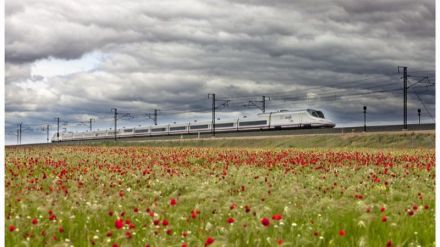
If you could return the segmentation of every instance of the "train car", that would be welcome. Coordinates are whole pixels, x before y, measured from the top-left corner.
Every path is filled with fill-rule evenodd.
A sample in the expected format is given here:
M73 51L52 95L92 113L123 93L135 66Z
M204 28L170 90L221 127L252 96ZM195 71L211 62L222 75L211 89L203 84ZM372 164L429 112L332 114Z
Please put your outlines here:
M184 134L188 134L189 132L189 127L190 123L186 123L184 124L173 124L169 126L169 134L177 134L181 135Z
M276 112L262 113L252 117L243 116L233 120L224 120L215 122L215 132L251 131L275 129L310 128L331 128L335 127L335 123L325 118L322 111L311 109L295 111L281 110ZM120 138L129 137L145 137L150 136L173 135L208 133L213 131L212 121L194 122L179 124L155 125L146 127L126 128L117 130L116 136ZM60 134L59 140L55 134L52 138L52 142L61 141L80 140L107 139L114 138L114 130L109 130L105 131L95 131L79 133L68 132Z

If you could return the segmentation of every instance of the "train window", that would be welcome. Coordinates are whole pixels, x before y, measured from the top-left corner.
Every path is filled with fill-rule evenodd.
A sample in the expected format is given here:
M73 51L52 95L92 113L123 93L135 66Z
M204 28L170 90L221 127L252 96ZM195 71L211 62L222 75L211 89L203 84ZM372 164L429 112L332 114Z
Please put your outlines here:
M133 132L138 133L144 133L149 132L149 129L135 129L135 131Z
M217 128L220 128L233 127L233 123L218 123L220 124L215 124L216 129Z
M134 130L132 129L124 129L124 132L132 132Z
M267 120L263 120L259 121L253 121L241 122L240 121L239 126L244 126L259 125L265 125L267 124Z
M179 126L175 127L170 127L170 131L173 131L186 130L186 126Z
M208 127L208 125L194 125L189 127L191 128L189 129L207 129Z
M166 131L166 128L155 128L150 131L152 132L161 132Z
M324 116L322 112L320 111L309 110L311 109L307 110L311 115L317 118L324 118Z

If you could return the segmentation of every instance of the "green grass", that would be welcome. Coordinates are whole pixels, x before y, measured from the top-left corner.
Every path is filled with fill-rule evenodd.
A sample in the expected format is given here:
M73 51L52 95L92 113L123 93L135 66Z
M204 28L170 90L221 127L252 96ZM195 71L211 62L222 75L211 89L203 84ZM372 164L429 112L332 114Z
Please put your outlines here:
M283 240L283 246L385 246L390 239L395 246L434 246L434 207L434 179L434 150L373 150L287 149L201 148L112 147L90 146L6 148L6 229L13 224L18 230L6 233L6 246L62 246L71 244L75 246L110 246L114 243L124 246L180 246L184 242L192 246L203 246L208 236L215 239L213 246L276 246L278 240ZM116 218L128 219L136 226L132 229L115 229ZM154 226L153 219L169 220L170 226ZM266 228L260 221L262 217L269 217L271 225ZM415 205L419 206L412 217L407 211ZM48 220L50 209L58 218L54 221ZM196 208L201 213L193 219L190 212ZM273 214L282 214L282 221L272 220ZM231 225L225 221L232 216L236 221ZM153 218L146 211L147 207L156 213ZM170 205L171 197L178 201L174 207ZM30 223L33 218L39 219L37 226ZM345 230L347 236L339 236L339 230ZM174 232L170 236L164 232L169 228ZM388 218L386 223L380 220L385 214ZM132 238L126 238L126 232L131 232ZM356 199L355 195L362 195L363 199ZM384 212L379 211L381 207L387 208ZM111 230L112 237L105 236ZM182 238L182 232L189 234ZM65 231L59 232L61 225ZM246 212L246 205L251 209Z
M283 137L260 137L252 139L248 138L234 139L219 138L211 139L190 140L186 139L182 140L165 140L157 141L153 140L147 141L124 141L122 140L117 142L111 141L95 142L90 144L96 145L113 146L131 146L135 145L140 146L186 147L240 147L263 148L355 148L397 148L401 149L414 148L422 148L435 149L435 133L421 133L409 132L407 133L392 133L388 134L380 133L376 133L333 135L315 135Z

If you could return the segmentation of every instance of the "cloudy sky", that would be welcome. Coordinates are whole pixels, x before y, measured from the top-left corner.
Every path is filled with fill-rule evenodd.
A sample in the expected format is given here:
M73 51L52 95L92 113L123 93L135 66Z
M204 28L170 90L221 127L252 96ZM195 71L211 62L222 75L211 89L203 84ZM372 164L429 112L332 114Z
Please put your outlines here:
M207 93L216 93L218 98L231 100L228 107L219 109L219 117L223 119L259 113L258 108L245 106L250 100L257 101L265 94L272 100L266 103L268 110L313 108L320 109L339 126L357 125L363 120L362 105L368 105L368 119L371 124L402 123L402 75L397 72L397 66L408 66L409 85L421 81L410 88L408 108L410 123L417 120L417 108L422 108L422 122L432 122L435 114L435 90L429 83L435 81L435 0L391 0L383 1L333 0L300 1L232 0L131 1L93 0L62 1L50 0L6 0L5 19L6 91L5 95L6 119L6 143L15 143L17 123L23 121L23 142L46 141L43 125L51 124L51 136L54 132L55 117L60 117L63 131L84 131L88 127L82 123L94 117L94 127L104 129L112 127L112 108L127 114L119 126L139 126L153 123L144 115L160 108L159 123L183 122L210 118L210 103Z

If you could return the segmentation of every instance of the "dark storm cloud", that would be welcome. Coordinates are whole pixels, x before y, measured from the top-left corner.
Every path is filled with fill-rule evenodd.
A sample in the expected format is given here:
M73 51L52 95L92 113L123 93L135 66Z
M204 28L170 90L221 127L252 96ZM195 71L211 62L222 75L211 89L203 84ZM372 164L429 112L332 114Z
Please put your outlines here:
M6 33L6 126L13 127L16 122L44 123L58 116L73 122L95 117L103 119L111 115L110 108L114 107L127 112L150 112L154 109L161 109L163 119L187 121L191 117L203 117L210 104L206 94L216 92L221 98L230 97L231 103L221 114L232 117L253 110L242 106L250 100L258 100L256 96L264 94L273 97L268 106L274 110L282 108L293 109L312 107L323 109L327 115L339 123L354 123L363 121L359 109L368 104L372 121L401 121L401 96L398 91L367 94L375 91L399 88L403 85L396 66L407 65L410 72L434 70L435 24L435 0L415 1L404 0L374 1L339 0L331 1L245 1L123 1L99 0L95 1L7 0L5 21ZM94 52L102 54L100 61L93 69L55 76L43 76L31 72L38 61L50 58L72 60ZM423 108L419 98L423 100L428 110L433 112L435 100L433 87L411 89L409 109ZM424 76L423 72L416 72L415 76ZM421 78L413 77L412 84Z

